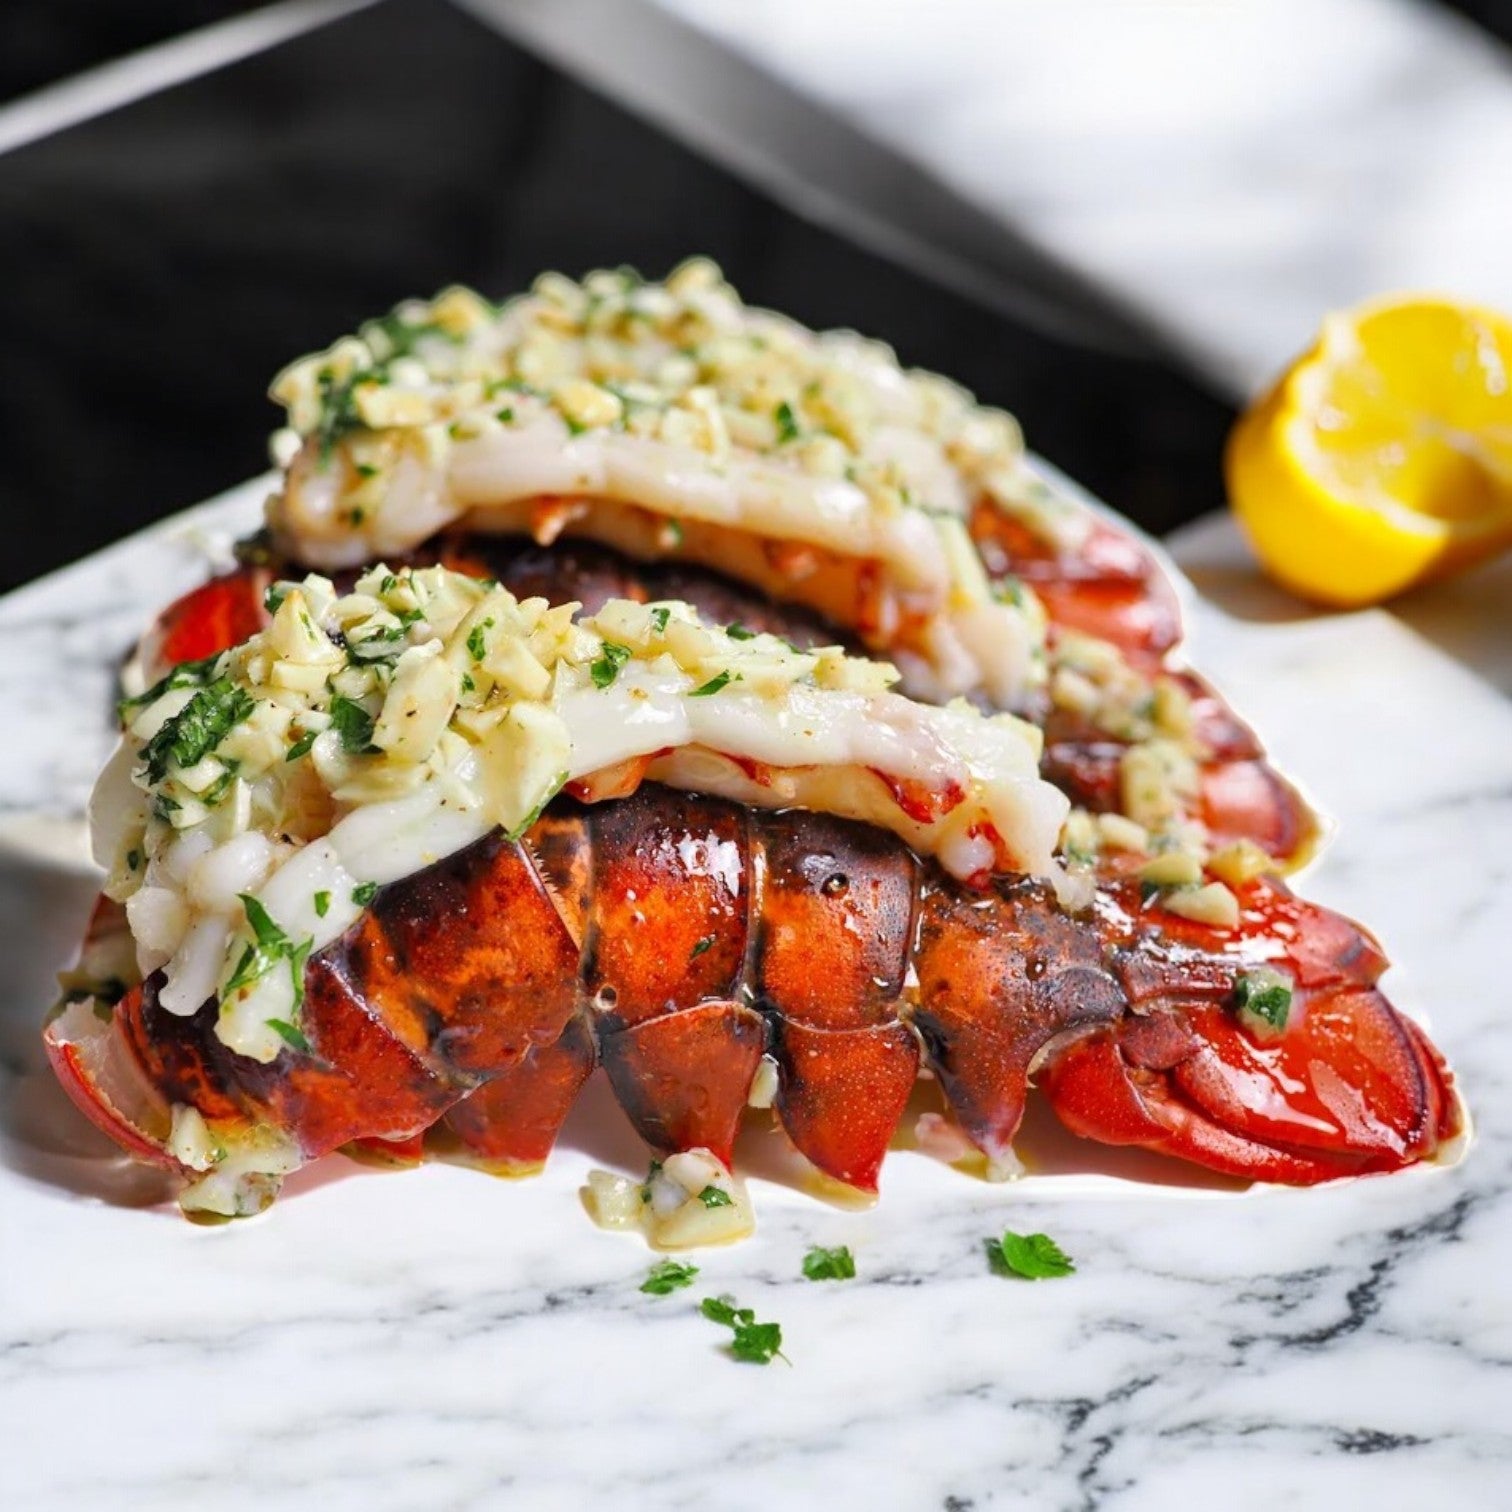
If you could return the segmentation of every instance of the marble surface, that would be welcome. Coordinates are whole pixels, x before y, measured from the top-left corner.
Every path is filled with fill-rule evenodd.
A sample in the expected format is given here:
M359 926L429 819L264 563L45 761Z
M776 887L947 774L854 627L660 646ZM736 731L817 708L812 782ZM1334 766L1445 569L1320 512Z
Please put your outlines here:
M147 610L196 575L209 536L254 517L260 488L256 484L0 602L7 737L0 749L0 1217L0 1506L35 1509L316 1507L333 1509L642 1507L1172 1508L1506 1507L1512 1500L1512 1303L1506 1278L1512 1229L1512 1045L1503 1022L1512 880L1512 711L1505 700L1510 573L1496 570L1388 613L1311 617L1255 582L1225 521L1202 523L1175 547L1205 597L1193 606L1199 659L1266 733L1280 759L1342 824L1307 883L1312 893L1371 921L1398 962L1389 982L1400 1002L1423 1015L1460 1071L1480 1129L1463 1164L1308 1192L1248 1192L1182 1180L1159 1162L1073 1148L1036 1118L1024 1143L1036 1174L991 1188L906 1151L890 1158L880 1205L865 1214L833 1211L776 1180L755 1179L760 1231L748 1244L702 1255L698 1286L662 1299L637 1292L650 1260L639 1241L594 1230L575 1195L591 1164L638 1170L643 1157L603 1097L584 1099L546 1176L508 1185L454 1168L375 1174L337 1160L302 1176L270 1215L221 1229L194 1228L156 1204L157 1189L73 1118L37 1064L36 1021L92 891L76 820L104 735L112 666ZM725 1290L783 1326L789 1365L742 1366L726 1358L696 1299ZM1050 1231L1080 1263L1074 1278L1030 1284L988 1274L981 1242L1003 1226ZM856 1252L856 1281L814 1285L798 1275L806 1246L844 1242ZM771 1139L754 1135L745 1154L757 1171L775 1171Z

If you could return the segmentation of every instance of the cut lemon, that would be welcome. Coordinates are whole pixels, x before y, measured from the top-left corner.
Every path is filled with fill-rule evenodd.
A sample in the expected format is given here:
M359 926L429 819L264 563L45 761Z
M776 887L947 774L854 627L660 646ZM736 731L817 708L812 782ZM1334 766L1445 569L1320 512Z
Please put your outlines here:
M1483 561L1512 543L1512 321L1491 312L1425 296L1380 300L1327 318L1315 345L1240 419L1229 440L1224 466L1234 511L1263 564L1278 581L1307 598L1345 608L1377 603L1412 586Z

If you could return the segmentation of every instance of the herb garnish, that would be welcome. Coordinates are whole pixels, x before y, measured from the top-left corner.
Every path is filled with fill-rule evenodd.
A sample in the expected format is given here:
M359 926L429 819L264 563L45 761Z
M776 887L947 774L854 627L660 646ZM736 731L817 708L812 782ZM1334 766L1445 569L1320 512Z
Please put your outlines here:
M382 336L383 354L384 362L414 354L421 339L429 337L441 338L454 345L460 344L462 338L434 321L407 322L398 311L364 322L362 334L371 347L380 345L373 340L375 334Z
M313 904L317 917L324 918L328 913L331 900L331 892L322 890L316 892L313 896Z
M632 656L631 648L605 639L602 643L602 653L589 665L590 676L596 688L605 689L614 683L621 669Z
M802 1274L811 1281L852 1279L856 1274L854 1258L848 1247L843 1245L833 1248L817 1246L810 1248L802 1261Z
M778 444L783 444L796 440L801 433L796 416L790 402L783 401L777 405L773 416L777 427Z
M671 1260L664 1260L655 1265L639 1288L642 1293L658 1296L663 1296L691 1285L699 1271L698 1267L690 1263Z
M392 626L382 627L360 639L350 642L348 648L353 659L364 662L383 660L397 653L397 643L403 640L411 627L422 619L422 611L417 608L404 611L398 617L398 623Z
M748 641L756 638L757 632L752 631L737 621L727 626L726 633L731 639L739 641Z
M1284 1030L1288 1021L1292 997L1290 986L1268 974L1255 973L1240 976L1236 982L1232 1000L1235 1008L1243 1014L1251 1015L1275 1030Z
M293 989L293 1002L297 1013L304 1000L303 970L314 943L309 938L297 944L273 921L262 902L250 894L238 894L254 936L254 943L248 944L224 990L229 994L262 979L281 962L288 962Z
M139 754L146 760L149 783L159 783L166 775L170 764L190 768L212 751L233 727L248 717L256 707L251 697L227 678L220 678L197 691L181 711L165 722Z
M350 433L366 428L356 409L355 389L364 382L387 383L387 375L374 367L356 369L344 379L338 379L328 367L317 374L316 382L320 397L319 415L312 433L317 442L318 458L322 468L328 465L338 443Z
M732 674L728 669L721 672L701 686L691 690L687 696L692 697L703 697L712 695L718 692L728 685L733 679Z
M340 694L333 694L330 706L331 727L337 731L344 749L350 754L373 754L377 749L372 743L374 719L359 703Z
M118 717L124 722L131 710L150 704L165 693L185 687L202 686L209 680L223 653L217 653L201 660L184 662L175 666L161 679L143 693L120 700L117 706Z
M1026 602L1025 592L1021 579L1010 574L993 581L991 588L992 595L995 601L1022 608Z
M718 1187L711 1184L706 1186L698 1194L698 1199L706 1209L712 1209L733 1206L733 1199L729 1193Z
M708 935L699 939L691 948L689 957L690 961L699 957L711 949L715 942L715 935Z
M266 1020L267 1027L272 1028L291 1048L308 1054L311 1048L309 1040L297 1027L282 1019L274 1018Z
M557 776L537 805L524 817L516 827L506 832L506 839L513 843L521 839L540 817L546 807L565 785L569 778L569 772L563 769Z
M224 762L224 769L214 782L199 795L200 801L208 807L217 806L237 777L240 763L234 760Z
M300 736L289 748L285 758L286 762L296 761L308 753L317 737L317 732L309 731Z
M1061 1277L1074 1273L1075 1265L1052 1238L1042 1233L1023 1235L1007 1229L1000 1239L985 1241L989 1264L994 1274L1019 1277L1032 1280Z
M363 909L370 904L376 896L379 885L375 882L369 881L354 888L351 894L352 902Z
M756 1323L753 1309L736 1307L732 1297L723 1295L719 1297L707 1297L702 1300L700 1310L707 1319L731 1328L734 1333L729 1347L735 1360L766 1365L775 1357L788 1358L780 1352L782 1340L780 1324L772 1323Z
M664 605L652 609L650 616L653 627L657 634L661 634L665 632L670 616L670 608Z
M486 631L496 623L492 617L488 617L474 626L469 632L466 641L468 651L474 662L481 662L486 654Z

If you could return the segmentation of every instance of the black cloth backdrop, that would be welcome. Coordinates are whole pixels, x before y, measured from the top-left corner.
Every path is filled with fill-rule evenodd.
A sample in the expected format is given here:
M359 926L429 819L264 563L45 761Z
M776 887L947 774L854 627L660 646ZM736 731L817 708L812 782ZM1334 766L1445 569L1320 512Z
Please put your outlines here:
M403 297L465 280L496 296L521 287L537 270L628 263L657 275L694 250L714 255L748 296L820 325L849 325L892 341L907 361L942 370L1021 417L1032 445L1147 526L1163 530L1220 502L1218 455L1231 412L1171 365L1078 349L993 314L801 220L438 0L391 0L293 42L0 157L0 502L8 527L0 588L15 585L262 469L275 413L263 391L284 361L327 341ZM58 17L81 8L8 0L0 26L0 82L10 94L58 76L61 48L77 66L244 8L202 0L94 7L97 25L68 27Z

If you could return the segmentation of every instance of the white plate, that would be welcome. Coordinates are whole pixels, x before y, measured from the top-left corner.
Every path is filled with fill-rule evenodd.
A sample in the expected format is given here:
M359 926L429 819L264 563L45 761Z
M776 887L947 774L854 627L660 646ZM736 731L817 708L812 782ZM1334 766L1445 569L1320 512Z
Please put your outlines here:
M1512 1047L1503 1026L1512 902L1512 711L1476 676L1391 615L1288 619L1284 601L1250 585L1223 524L1188 538L1204 583L1241 590L1249 621L1194 600L1203 663L1342 824L1341 836L1307 881L1312 894L1371 922L1401 964L1387 981L1400 1002L1430 1017L1479 1114L1480 1140L1465 1164L1305 1192L1238 1192L1198 1183L1153 1158L1091 1155L1101 1174L1058 1174L1067 1146L1037 1117L1028 1144L1048 1171L992 1188L905 1151L890 1157L876 1209L841 1214L780 1183L757 1178L758 1237L702 1256L698 1286L662 1299L637 1292L650 1258L639 1241L594 1230L575 1194L591 1164L639 1170L645 1156L602 1094L589 1093L544 1177L511 1184L444 1167L380 1176L332 1158L262 1218L212 1231L151 1204L154 1184L81 1125L40 1067L35 1027L94 889L76 818L104 745L113 666L152 609L204 573L200 543L256 521L259 481L0 601L0 706L8 715L0 767L0 1507L38 1509L312 1506L361 1509L517 1506L797 1507L1236 1506L1487 1505L1512 1444L1512 1320L1506 1283ZM697 1299L724 1290L783 1325L789 1365L743 1366L728 1360ZM990 1276L981 1244L1003 1226L1050 1231L1080 1263L1074 1279L1030 1284ZM857 1281L816 1285L798 1277L806 1246L844 1242L857 1254ZM749 1157L768 1169L771 1144L756 1138Z

